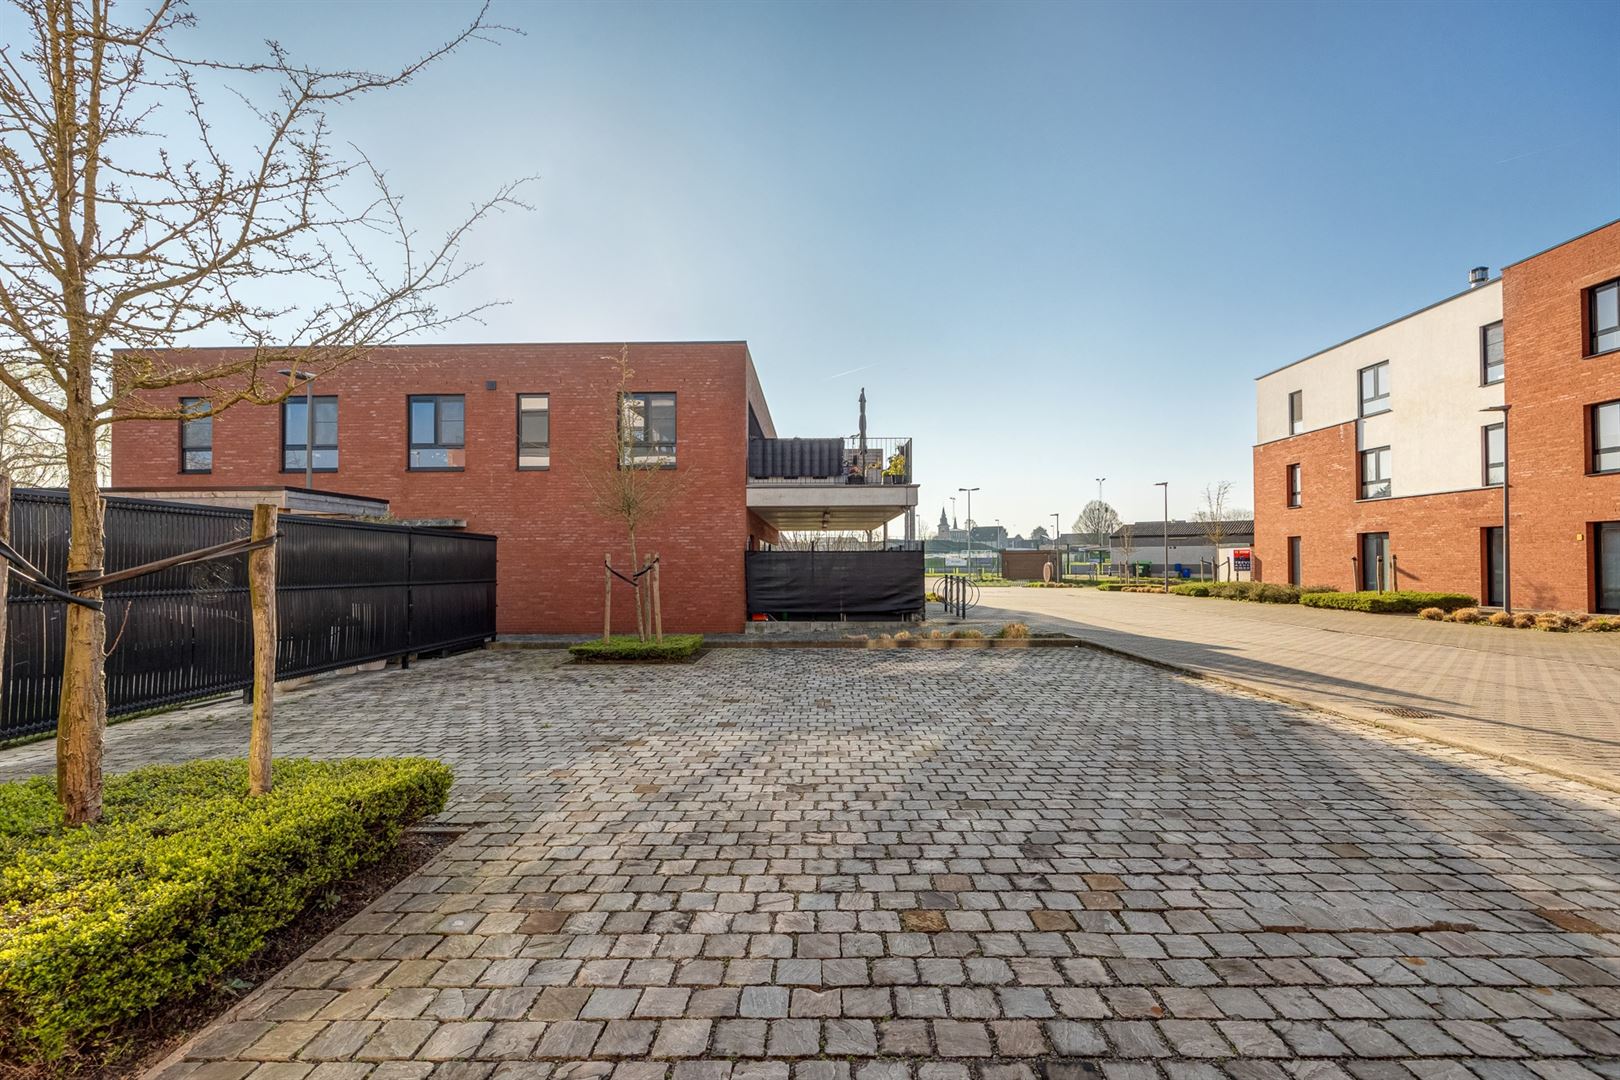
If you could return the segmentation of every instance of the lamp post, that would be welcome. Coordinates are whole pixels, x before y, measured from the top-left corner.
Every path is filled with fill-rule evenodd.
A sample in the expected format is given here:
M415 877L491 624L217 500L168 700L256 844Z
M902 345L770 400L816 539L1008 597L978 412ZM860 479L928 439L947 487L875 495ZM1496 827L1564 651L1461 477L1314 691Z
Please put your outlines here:
M1510 496L1508 452L1508 416L1511 406L1507 404L1484 407L1481 411L1501 414L1503 443L1502 508L1502 589L1503 609L1506 614L1512 615L1510 565Z
M1098 528L1098 548L1102 549L1104 545L1102 532L1103 524L1103 520L1101 517L1101 512L1103 501L1103 484L1107 477L1099 477L1095 478L1098 485L1098 496L1099 512L1097 524Z
M973 492L981 490L977 487L961 487L958 492L966 493L967 531L967 545L966 554L968 571L971 575L973 568L972 560L973 540L972 534L973 524L971 509L971 496Z
M1169 575L1170 571L1168 559L1169 548L1168 537L1168 481L1164 482L1156 482L1154 486L1158 486L1164 489L1163 536L1163 559L1164 591L1168 594L1169 584Z
M305 455L305 489L313 489L313 439L315 426L314 413L313 383L316 377L315 373L292 369L281 369L277 374L290 379L301 378L305 380L306 432L304 451Z
M1061 584L1063 577L1063 569L1059 552L1060 520L1060 513L1053 513L1054 523L1054 530L1052 535L1053 551L1054 558L1053 563L1057 578L1057 582Z

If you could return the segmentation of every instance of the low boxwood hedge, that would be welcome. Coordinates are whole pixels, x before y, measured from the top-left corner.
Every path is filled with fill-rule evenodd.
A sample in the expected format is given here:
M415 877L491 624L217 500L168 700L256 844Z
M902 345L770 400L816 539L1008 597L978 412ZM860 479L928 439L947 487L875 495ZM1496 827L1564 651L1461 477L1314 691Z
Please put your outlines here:
M270 933L293 921L316 896L394 846L404 825L442 810L453 779L447 766L421 758L330 761L275 761L271 794L248 797L245 761L208 761L149 767L107 780L102 822L73 830L62 826L51 777L0 784L0 1060L55 1058L161 1003L184 996L259 952Z
M1171 585L1170 591L1174 594L1199 597L1211 596L1243 601L1291 604L1299 602L1301 590L1295 586L1273 583L1246 581L1230 582L1186 582Z
M599 639L574 644L569 647L570 654L578 660L590 662L679 662L691 659L702 645L703 639L700 634L665 634L662 642L641 640L633 636L615 636L605 642Z
M1300 603L1307 606L1340 609L1374 613L1417 613L1428 607L1447 612L1476 605L1476 598L1465 594L1450 593L1406 591L1387 591L1383 592L1308 593L1300 597Z

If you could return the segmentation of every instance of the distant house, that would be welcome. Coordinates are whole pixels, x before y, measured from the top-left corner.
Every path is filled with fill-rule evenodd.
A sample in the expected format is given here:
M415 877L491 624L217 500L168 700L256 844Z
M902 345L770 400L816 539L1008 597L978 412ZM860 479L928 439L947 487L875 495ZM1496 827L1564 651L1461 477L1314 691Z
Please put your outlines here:
M1251 550L1254 540L1253 522L1249 520L1235 520L1222 523L1220 549L1209 540L1210 527L1203 522L1180 520L1135 522L1116 529L1110 538L1110 561L1117 566L1131 565L1139 568L1145 564L1147 576L1162 576L1167 560L1173 577L1179 576L1183 569L1196 578L1202 572L1208 576L1219 565L1222 580L1230 573L1240 580L1248 577L1240 553ZM1128 528L1131 539L1128 552L1125 543ZM1168 561L1166 557L1166 539L1168 535Z

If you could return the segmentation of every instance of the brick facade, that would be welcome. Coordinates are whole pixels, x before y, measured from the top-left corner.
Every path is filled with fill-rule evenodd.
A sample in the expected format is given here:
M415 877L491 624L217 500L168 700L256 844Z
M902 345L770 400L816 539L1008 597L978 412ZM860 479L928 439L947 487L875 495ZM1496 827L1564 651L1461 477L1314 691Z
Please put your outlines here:
M1347 591L1358 588L1356 573L1361 533L1388 532L1400 589L1459 592L1485 596L1484 528L1501 524L1501 494L1496 488L1400 498L1360 500L1355 421L1255 446L1255 580L1278 582L1288 581L1288 537L1301 537L1302 585L1328 585ZM1301 506L1289 508L1287 469L1292 463L1301 465Z
M388 499L394 516L406 519L464 519L468 529L499 536L499 631L587 633L602 629L603 555L611 551L616 566L628 566L629 550L623 527L592 512L585 483L587 464L610 455L617 371L605 357L616 355L620 346L566 343L395 347L318 379L315 393L339 397L339 469L314 475L315 488ZM746 508L751 360L744 342L635 344L629 347L634 389L676 393L677 469L685 485L677 505L639 535L639 551L661 554L664 624L669 631L738 631L745 618L743 559L751 537L769 537L769 529ZM303 472L283 472L281 408L237 405L214 420L213 470L205 474L181 474L178 421L129 421L113 426L111 462L113 487L196 488L268 485L302 486ZM414 394L461 394L465 400L465 469L453 472L408 471L407 396ZM520 471L516 466L517 395L550 394L550 469ZM615 597L615 629L633 629L629 593L621 587ZM166 409L201 390L178 386L153 400Z
M1589 406L1620 398L1620 350L1593 357L1587 355L1586 289L1620 276L1620 222L1616 222L1503 270L1506 380L1510 412L1508 469L1512 487L1512 573L1515 604L1533 608L1587 610L1596 603L1594 523L1620 520L1620 474L1591 475Z
M1509 407L1507 468L1511 489L1511 600L1521 609L1588 611L1597 607L1595 523L1620 521L1620 474L1591 475L1591 405L1620 399L1620 351L1588 357L1586 290L1620 276L1620 221L1506 268L1503 273L1504 397ZM1402 588L1487 595L1484 529L1502 524L1501 489L1488 487L1374 500L1359 500L1357 421L1352 421L1257 445L1254 449L1256 579L1277 582L1288 580L1289 537L1301 537L1303 583L1355 589L1354 563L1361 533L1388 532ZM1288 508L1287 467L1302 465L1302 506ZM1456 446L1455 452L1478 456L1478 444Z

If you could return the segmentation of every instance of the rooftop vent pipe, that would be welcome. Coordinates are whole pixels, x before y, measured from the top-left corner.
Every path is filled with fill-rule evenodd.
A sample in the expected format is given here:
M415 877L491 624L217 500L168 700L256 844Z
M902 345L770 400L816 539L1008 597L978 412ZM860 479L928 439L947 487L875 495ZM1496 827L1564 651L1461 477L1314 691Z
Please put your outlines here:
M1473 267L1469 272L1468 283L1470 289L1477 288L1487 283L1489 276L1489 268L1484 266Z

